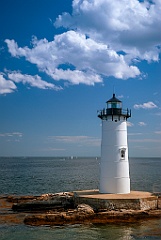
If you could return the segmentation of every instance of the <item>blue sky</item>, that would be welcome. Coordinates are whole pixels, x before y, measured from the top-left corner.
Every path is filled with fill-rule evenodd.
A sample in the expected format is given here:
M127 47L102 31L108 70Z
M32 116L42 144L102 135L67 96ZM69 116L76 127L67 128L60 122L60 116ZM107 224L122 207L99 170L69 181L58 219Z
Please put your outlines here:
M25 1L17 0L1 0L0 7L0 108L1 115L0 120L0 156L100 156L101 132L101 122L97 115L97 110L104 108L107 100L111 98L114 87L116 95L123 103L123 108L131 108L132 116L128 122L128 131L129 153L130 157L161 157L161 64L160 60L161 52L161 0L148 1L126 0L121 1L117 0L54 0L29 0Z

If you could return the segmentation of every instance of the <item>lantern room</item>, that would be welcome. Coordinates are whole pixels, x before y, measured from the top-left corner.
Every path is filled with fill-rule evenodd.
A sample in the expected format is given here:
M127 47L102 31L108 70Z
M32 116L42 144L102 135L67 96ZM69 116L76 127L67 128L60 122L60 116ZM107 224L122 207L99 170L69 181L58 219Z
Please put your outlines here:
M123 110L122 107L122 101L120 101L117 97L116 99L115 94L113 94L113 97L106 102L107 106L105 110L105 108L102 110L98 111L98 117L102 119L107 120L109 116L111 116L113 121L116 117L119 121L121 116L122 117L127 120L127 118L131 117L131 110L125 109L127 110Z

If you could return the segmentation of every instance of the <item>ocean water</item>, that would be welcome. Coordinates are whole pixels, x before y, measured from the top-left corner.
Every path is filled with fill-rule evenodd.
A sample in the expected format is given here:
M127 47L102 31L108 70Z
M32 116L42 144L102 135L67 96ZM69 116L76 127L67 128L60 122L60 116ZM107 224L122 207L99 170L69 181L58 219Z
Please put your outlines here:
M29 194L38 195L46 193L51 193L87 189L94 189L98 188L99 182L99 158L70 158L66 157L62 158L50 157L51 158L34 157L18 158L14 157L10 158L4 158L0 157L0 195L31 195ZM70 225L58 227L45 226L37 227L32 227L21 224L0 224L0 240L44 240L60 239L63 240L73 239L84 240L94 240L98 239L103 240L107 239L118 240L123 240L146 239L150 240L157 239L161 239L161 219L144 221L133 224L104 224ZM129 158L130 166L131 190L140 190L154 192L161 192L161 158Z

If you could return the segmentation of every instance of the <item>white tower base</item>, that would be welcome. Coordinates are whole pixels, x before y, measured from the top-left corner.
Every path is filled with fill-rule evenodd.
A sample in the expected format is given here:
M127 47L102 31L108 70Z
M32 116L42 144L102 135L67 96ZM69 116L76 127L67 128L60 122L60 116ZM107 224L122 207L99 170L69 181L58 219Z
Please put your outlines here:
M120 194L126 194L130 193L130 179L128 178L103 178L101 179L100 180L100 193L106 193L117 194L115 193Z

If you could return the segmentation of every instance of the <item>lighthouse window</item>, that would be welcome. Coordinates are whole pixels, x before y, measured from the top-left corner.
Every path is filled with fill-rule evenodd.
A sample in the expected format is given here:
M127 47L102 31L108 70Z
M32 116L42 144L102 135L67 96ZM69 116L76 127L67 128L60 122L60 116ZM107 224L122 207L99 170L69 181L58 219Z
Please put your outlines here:
M117 108L117 103L113 102L111 104L112 109L113 108Z
M125 158L125 149L121 149L121 153L120 151L121 155L121 159L124 160Z

